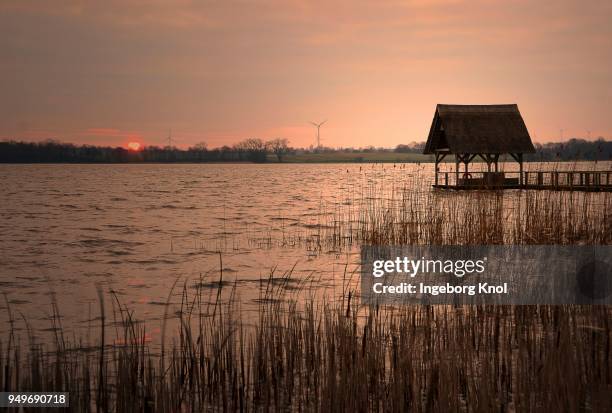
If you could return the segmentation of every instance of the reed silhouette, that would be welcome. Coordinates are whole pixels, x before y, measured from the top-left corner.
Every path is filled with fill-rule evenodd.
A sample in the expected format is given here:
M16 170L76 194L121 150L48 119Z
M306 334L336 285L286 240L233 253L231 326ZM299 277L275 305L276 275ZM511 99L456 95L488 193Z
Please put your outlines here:
M245 318L236 299L236 285L224 279L221 270L216 281L200 279L193 283L175 281L169 290L159 346L146 338L151 326L139 321L112 291L99 291L100 313L86 337L65 338L58 303L54 301L52 311L53 345L40 343L27 326L27 318L22 316L28 334L23 345L7 298L9 327L0 344L0 387L5 391L70 391L70 407L61 411L132 412L228 411L383 411L387 412L510 411L608 411L612 409L611 309L606 306L360 306L357 284L345 274L341 297L330 301L308 298L305 278L298 287L286 288L292 278L292 270L277 278L272 270L268 279L261 279L257 313ZM335 208L302 240L309 249L321 251L325 247L341 248L364 244L566 244L609 245L612 241L610 195L572 192L526 191L509 196L500 191L476 191L464 194L394 190L382 197L377 186L364 190L357 203ZM180 307L175 313L169 302L180 295ZM166 321L173 317L176 330L166 332ZM223 289L230 289L229 299L223 300Z

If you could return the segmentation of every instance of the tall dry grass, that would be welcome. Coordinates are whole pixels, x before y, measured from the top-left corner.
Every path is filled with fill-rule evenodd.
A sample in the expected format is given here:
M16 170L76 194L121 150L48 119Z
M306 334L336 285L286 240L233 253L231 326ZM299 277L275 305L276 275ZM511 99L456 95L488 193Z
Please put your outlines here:
M390 412L507 411L609 411L612 407L610 308L602 306L512 306L361 308L347 300L344 304L307 303L301 308L294 302L263 299L255 325L244 324L231 303L204 306L197 294L191 297L184 291L179 330L164 354L154 353L145 338L147 329L125 313L111 345L102 341L104 334L100 331L97 346L86 346L81 342L59 341L52 350L31 341L25 345L15 341L2 348L0 385L3 391L70 391L70 411L156 412L207 411L386 411Z
M438 191L414 192L406 187L394 192L383 194L374 188L353 202L359 207L338 207L326 215L326 220L308 237L323 245L338 247L364 244L383 245L475 245L498 244L516 245L527 244L612 244L612 194L606 193L535 191L480 191L458 192Z
M193 295L183 287L176 331L166 332L165 315L160 348L147 341L147 327L113 295L101 294L98 324L91 340L63 337L58 307L53 310L54 346L40 344L31 332L25 339L14 333L17 320L12 313L0 347L0 388L4 391L70 391L70 412L321 411L447 412L452 411L612 411L611 309L604 306L477 306L456 308L443 306L361 307L354 299L356 291L351 291L338 302L293 301L282 295L282 281L262 283L260 305L256 320L245 321L235 300L221 301L221 288L229 288L220 273L215 297L204 297L202 281ZM383 197L373 191L361 194L358 202L335 208L306 240L317 249L326 243L338 247L362 244L611 244L612 238L610 223L612 204L609 194L538 191L455 193L396 191ZM114 311L107 315L109 299ZM107 322L111 314L116 322Z

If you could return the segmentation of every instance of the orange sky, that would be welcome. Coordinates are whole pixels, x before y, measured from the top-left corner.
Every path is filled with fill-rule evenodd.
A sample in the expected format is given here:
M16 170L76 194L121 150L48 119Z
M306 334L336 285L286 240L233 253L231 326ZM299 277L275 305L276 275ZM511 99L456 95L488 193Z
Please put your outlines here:
M518 103L534 141L544 142L572 137L612 137L612 120L609 104L612 100L612 1L457 1L453 0L383 1L331 1L311 2L291 0L225 2L137 0L43 2L26 0L4 0L0 6L0 137L31 140L52 138L79 143L124 145L129 141L162 145L170 128L180 147L203 141L212 146L231 144L248 137L286 137L294 147L314 144L315 130L308 122L329 119L322 129L322 144L329 146L388 146L425 140L436 103Z

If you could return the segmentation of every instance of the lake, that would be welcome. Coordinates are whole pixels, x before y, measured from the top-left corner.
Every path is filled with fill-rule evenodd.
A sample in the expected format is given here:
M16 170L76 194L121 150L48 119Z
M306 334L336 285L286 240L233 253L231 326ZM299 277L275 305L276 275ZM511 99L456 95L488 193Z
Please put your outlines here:
M94 165L69 164L65 165L0 165L3 197L0 207L0 292L5 293L18 329L24 329L21 313L36 331L51 329L52 300L56 298L65 331L88 327L98 316L97 285L114 292L120 304L134 311L135 318L147 322L154 340L172 286L178 278L178 286L170 302L176 306L180 304L180 289L199 285L216 295L222 260L224 288L223 294L228 295L234 285L240 310L247 314L256 308L261 298L262 279L288 277L281 287L287 294L324 296L332 299L341 296L350 278L354 283L359 269L359 242L327 243L331 233L348 239L352 224L362 217L368 202L391 200L405 193L430 195L434 164L162 164ZM564 168L569 166L527 164L526 170ZM9 319L4 298L0 304L3 326ZM439 196L448 198L455 195L442 191ZM571 167L594 169L593 164ZM513 198L515 191L506 191L505 197ZM514 169L514 164L504 164L506 170ZM338 231L338 216L342 218L342 228ZM444 164L447 170L454 165Z

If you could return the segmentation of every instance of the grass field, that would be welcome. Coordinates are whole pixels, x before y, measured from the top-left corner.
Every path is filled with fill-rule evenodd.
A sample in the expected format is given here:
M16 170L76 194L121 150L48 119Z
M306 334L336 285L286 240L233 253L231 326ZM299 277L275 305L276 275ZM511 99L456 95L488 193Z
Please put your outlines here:
M429 155L410 153L376 152L366 153L334 152L336 153L309 153L297 155L287 155L283 157L283 162L290 163L355 163L382 162L391 163L414 162L433 162L433 157ZM276 157L269 156L269 161L276 161Z
M290 154L282 156L282 163L397 163L434 162L434 156L417 153L374 152L363 153L343 152L330 152L326 153L305 153L296 155ZM278 162L277 156L268 153L267 158L268 162ZM508 155L501 155L500 162L512 161L512 158ZM441 162L446 163L454 163L454 156L448 156ZM483 161L477 157L471 163L479 163Z

